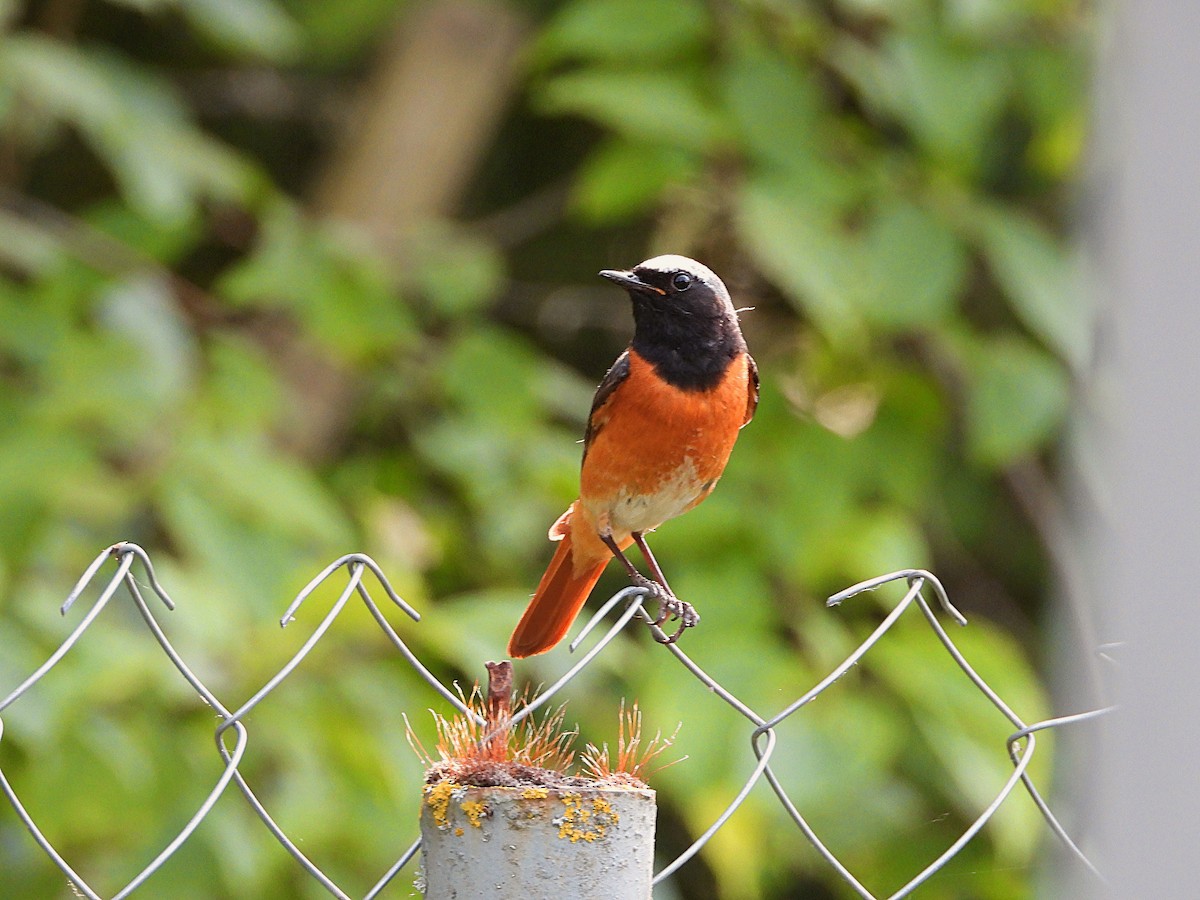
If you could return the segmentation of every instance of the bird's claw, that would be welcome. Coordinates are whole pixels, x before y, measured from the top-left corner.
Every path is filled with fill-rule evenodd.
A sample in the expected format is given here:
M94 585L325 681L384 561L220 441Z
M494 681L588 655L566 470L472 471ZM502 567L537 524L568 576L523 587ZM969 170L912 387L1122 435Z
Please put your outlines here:
M654 638L660 643L671 644L676 642L685 630L698 624L700 617L692 605L680 600L659 582L639 575L634 581L635 585L646 590L649 598L659 601L659 614L653 622L654 626L659 627L669 620L674 619L679 621L679 627L672 635Z
M635 587L643 589L646 593L646 600L656 600L663 604L674 597L662 584L639 573L630 578ZM654 624L659 624L666 618L664 613Z
M660 602L660 615L655 625L659 625L671 618L679 620L679 626L675 632L662 638L654 637L659 643L672 644L676 642L685 630L698 624L700 617L692 605L680 600L672 595Z

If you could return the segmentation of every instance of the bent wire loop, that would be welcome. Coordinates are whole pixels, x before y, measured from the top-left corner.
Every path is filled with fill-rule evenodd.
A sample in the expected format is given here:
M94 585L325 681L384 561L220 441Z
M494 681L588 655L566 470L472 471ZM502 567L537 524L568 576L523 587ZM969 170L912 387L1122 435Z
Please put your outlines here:
M392 603L416 622L421 616L395 592L378 565L363 553L348 554L329 564L296 595L282 615L281 626L289 625L299 608L318 588L344 570L347 580L334 604L289 660L246 701L231 712L189 668L163 632L132 571L139 562L151 590L170 611L175 605L158 580L148 554L136 544L121 542L106 549L91 563L60 607L64 616L111 558L118 564L88 612L52 654L0 702L0 742L4 736L3 714L65 658L124 583L148 630L176 670L219 718L213 737L222 762L221 774L198 808L160 852L111 898L124 898L146 882L185 843L232 782L264 826L306 872L336 898L351 897L303 853L279 825L239 770L250 742L246 717L293 673L331 627L353 595L358 596L390 644L430 688L458 712L483 726L487 723L423 664L396 632L374 600L364 580L369 573ZM1036 747L1036 733L1090 721L1113 711L1107 707L1026 724L972 667L938 620L921 591L930 588L943 611L959 625L967 624L936 577L924 570L905 569L861 582L830 597L826 605L836 606L858 594L897 581L907 582L908 590L874 630L824 678L773 716L761 715L718 682L676 643L661 644L693 678L749 722L746 733L756 760L732 799L706 830L653 877L655 885L669 878L694 857L739 809L762 779L818 855L862 898L876 898L820 838L798 808L770 764L780 742L776 728L827 690L875 646L911 606L916 605L946 652L985 699L1014 727L1005 745L1013 770L993 800L949 847L888 898L906 897L941 869L976 836L1019 784L1026 790L1049 827L1076 860L1097 878L1103 877L1058 820L1027 772ZM620 611L604 633L562 676L514 713L508 725L516 724L544 706L599 656L635 618L643 622L659 640L667 637L643 606L649 593L643 587L629 587L612 596L583 627L569 648L573 652L619 607ZM0 767L0 788L32 837L82 896L98 900L102 897L55 849ZM376 897L415 856L422 845L417 837L363 897Z
M60 610L64 616L93 579L109 556L119 560L118 567L85 617L47 660L6 697L0 701L0 713L14 703L63 659L97 617L122 583L126 585L142 618L166 656L203 701L217 709L219 703L181 658L163 632L145 600L131 571L135 558L141 561L152 590L169 610L174 610L174 603L159 583L148 555L137 545L119 542L99 554L71 591ZM217 782L194 813L164 848L121 889L111 896L115 900L128 896L149 878L177 851L209 813L235 774L246 749L247 735L245 728L238 725L235 746L228 756ZM41 848L67 877L78 892L92 900L100 900L101 896L64 859L37 825L1 769L0 787L26 828ZM0 738L3 738L3 723L0 719Z

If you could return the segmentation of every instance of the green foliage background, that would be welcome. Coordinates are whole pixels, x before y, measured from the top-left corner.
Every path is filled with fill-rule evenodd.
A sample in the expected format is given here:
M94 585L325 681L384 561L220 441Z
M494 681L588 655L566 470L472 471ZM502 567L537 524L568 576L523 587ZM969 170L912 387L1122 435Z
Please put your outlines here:
M426 620L396 627L438 675L470 684L503 646L549 554L545 530L575 494L581 430L593 387L629 336L628 304L593 273L669 251L706 260L733 288L763 377L763 403L713 498L655 536L675 588L704 614L685 646L717 678L759 711L780 710L845 656L898 596L884 592L830 612L822 598L848 584L899 567L930 566L972 622L954 635L978 669L1028 721L1047 712L1036 658L1048 567L1029 495L1054 483L1048 461L1089 347L1089 315L1071 286L1063 213L1084 140L1089 9L1073 0L566 0L471 8L524 22L514 85L452 203L382 241L322 211L317 187L340 142L353 141L364 85L418 9L381 0L52 0L0 3L0 693L20 683L69 631L56 607L96 551L122 538L146 546L180 608L161 617L185 659L231 708L251 696L296 649L335 595L318 594L281 633L281 608L329 560L356 549L372 555ZM821 701L782 727L775 768L819 833L872 890L892 891L949 844L1004 782L1006 723L971 690L914 614ZM175 676L129 606L118 601L39 688L5 712L0 763L51 839L95 887L114 891L172 836L219 775L210 714ZM351 608L288 684L253 713L244 771L290 836L351 893L362 893L413 838L420 771L400 718L407 711L429 744L431 695L390 650L365 612ZM696 837L736 792L754 761L741 722L640 634L627 635L571 687L567 714L592 741L614 740L619 698L639 699L651 731L682 725L678 763L658 776L664 861ZM764 787L661 895L723 898L848 896ZM232 791L144 892L163 897L322 897ZM1042 828L1029 803L1015 800L921 895L1012 899L1028 895ZM62 880L6 807L0 808L0 884L6 897L68 896ZM546 683L570 664L565 650L517 665L519 682ZM412 892L407 870L387 895Z

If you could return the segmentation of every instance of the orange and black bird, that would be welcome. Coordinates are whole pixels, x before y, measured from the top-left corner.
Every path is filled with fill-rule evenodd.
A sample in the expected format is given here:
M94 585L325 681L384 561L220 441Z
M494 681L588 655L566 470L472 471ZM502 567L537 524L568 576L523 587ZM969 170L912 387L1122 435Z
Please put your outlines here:
M549 650L565 636L611 557L620 560L635 585L646 588L660 603L658 625L671 616L681 622L671 641L699 620L691 606L676 599L645 541L645 534L700 503L713 490L725 467L740 429L752 419L758 402L758 373L739 327L737 314L724 283L706 266L680 255L663 255L646 261L629 271L605 270L598 274L626 289L632 302L635 328L631 343L610 368L595 394L585 433L579 497L550 529L549 540L558 542L557 550L510 640L507 652L513 657L526 657ZM623 551L636 542L654 578L643 577Z

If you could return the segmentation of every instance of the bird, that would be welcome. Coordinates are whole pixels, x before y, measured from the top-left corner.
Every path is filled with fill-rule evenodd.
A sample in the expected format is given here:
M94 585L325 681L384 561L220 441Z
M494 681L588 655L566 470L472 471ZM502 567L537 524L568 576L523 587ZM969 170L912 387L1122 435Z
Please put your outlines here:
M509 641L508 654L517 659L549 651L565 636L611 558L619 560L633 583L659 602L658 626L671 617L680 623L673 635L658 639L671 643L700 620L693 607L675 597L646 542L644 535L699 504L711 493L724 470L741 428L752 420L760 397L757 365L749 353L730 294L721 279L705 265L682 255L659 255L628 270L603 270L598 275L625 289L633 305L634 332L629 345L609 369L595 393L585 430L579 496L548 530L557 549ZM642 575L624 552L635 542L654 578Z

